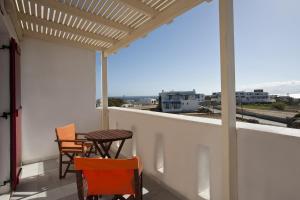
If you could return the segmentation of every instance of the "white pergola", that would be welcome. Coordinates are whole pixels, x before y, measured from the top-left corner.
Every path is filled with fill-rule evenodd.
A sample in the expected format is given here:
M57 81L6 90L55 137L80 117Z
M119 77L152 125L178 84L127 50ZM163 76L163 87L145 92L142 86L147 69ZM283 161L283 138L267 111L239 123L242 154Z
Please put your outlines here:
M121 48L127 47L130 43L140 38L144 37L149 33L162 25L169 23L176 17L196 6L206 1L204 0L5 0L6 8L14 25L19 41L24 37L35 38L52 42L63 43L74 46L103 52L101 58L102 66L102 113L101 122L103 128L109 128L108 98L107 75L107 57L116 52ZM233 0L219 0L220 34L221 68L222 114L222 134L224 154L223 157L224 167L223 188L224 200L238 200L237 187L237 144L236 123L235 114L236 110L235 97L235 74L234 51Z

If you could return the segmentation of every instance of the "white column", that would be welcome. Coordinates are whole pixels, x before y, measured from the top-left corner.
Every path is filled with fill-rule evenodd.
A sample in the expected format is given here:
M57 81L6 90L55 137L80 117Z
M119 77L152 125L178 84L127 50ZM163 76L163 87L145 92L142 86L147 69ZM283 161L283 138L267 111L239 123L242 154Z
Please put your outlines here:
M221 99L222 103L222 131L223 153L224 151L223 158L224 169L223 176L223 190L224 200L238 200L237 177L237 144L236 121L236 109L235 86L235 74L234 39L234 29L233 0L219 0L219 9L220 31L220 45L221 67L221 89L222 95Z
M102 80L102 99L101 97L102 108L101 125L102 129L109 129L109 120L108 103L108 87L107 70L107 58L102 51L101 56L101 62L102 68L101 66L102 72L101 70Z

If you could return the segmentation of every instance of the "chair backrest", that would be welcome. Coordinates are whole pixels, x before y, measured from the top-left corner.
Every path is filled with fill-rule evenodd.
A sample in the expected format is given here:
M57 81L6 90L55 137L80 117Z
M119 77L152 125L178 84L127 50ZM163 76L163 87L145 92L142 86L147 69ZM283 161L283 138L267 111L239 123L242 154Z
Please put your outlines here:
M69 124L65 126L56 128L55 131L56 129L56 135L58 140L75 140L75 124L71 123L73 124ZM61 146L67 146L73 143L67 142L62 142Z
M135 190L137 182L138 182L136 174L138 175L139 163L139 158L135 157L131 159L113 159L91 158L85 158L77 157L74 159L75 169L83 172L83 176L87 183L87 189L88 195L97 195L128 194L132 195L136 194L136 190Z

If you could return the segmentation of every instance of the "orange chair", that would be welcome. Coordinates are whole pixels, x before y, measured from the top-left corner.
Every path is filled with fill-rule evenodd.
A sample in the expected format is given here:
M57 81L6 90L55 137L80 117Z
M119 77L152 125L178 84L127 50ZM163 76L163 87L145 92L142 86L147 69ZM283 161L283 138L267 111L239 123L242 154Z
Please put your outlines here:
M75 155L84 155L89 154L92 150L92 145L86 141L88 140L83 139L78 139L79 135L85 135L82 133L76 133L75 130L75 125L73 124L68 124L67 126L61 127L55 129L56 133L56 135L59 151L59 178L64 178L68 172L75 172L75 170L71 170L69 169L72 163L73 163L73 159ZM64 173L62 172L63 164L67 165L65 170ZM63 160L63 156L67 156L68 160Z
M88 158L74 157L75 170L77 170L77 182L78 196L80 200L89 199L98 199L98 196L107 195L115 195L113 200L122 199L126 199L121 195L130 195L130 199L137 200L142 200L142 167L137 157L130 159L114 159L92 158ZM84 179L87 187L86 189L84 186ZM84 194L86 190L87 190L87 195Z

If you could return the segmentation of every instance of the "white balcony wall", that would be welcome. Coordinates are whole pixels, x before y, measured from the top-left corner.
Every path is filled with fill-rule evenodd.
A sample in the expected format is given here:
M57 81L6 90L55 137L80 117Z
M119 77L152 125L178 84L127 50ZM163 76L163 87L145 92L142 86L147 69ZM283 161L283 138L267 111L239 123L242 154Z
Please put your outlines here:
M222 165L221 158L222 154L221 137L221 121L218 120L144 111L121 108L109 108L110 120L110 128L127 129L134 131L134 139L126 141L125 146L122 152L125 156L136 154L142 158L145 173L152 175L159 181L171 189L192 200L203 199L222 200ZM238 150L239 200L280 200L284 199L295 200L300 199L300 188L299 184L300 176L300 130L244 123L238 123Z
M222 200L221 188L222 178L222 159L221 124L220 120L193 117L170 114L119 108L109 108L110 120L110 128L126 129L134 131L134 140L126 140L126 145L122 151L125 156L129 156L132 154L132 147L136 147L133 150L143 160L144 169L146 173L154 176L165 185L181 194L181 195L193 200L202 199L199 195L200 192L203 197L209 196L215 200ZM203 178L206 180L199 179L199 174L205 172L211 173ZM209 151L209 155L203 156L203 152L198 152L205 149L204 154ZM209 163L198 163L202 160L208 160ZM211 194L209 194L209 183L213 183L210 186Z
M294 129L259 125L243 123L238 123L238 150L239 184L239 199L244 200L300 200L300 187L299 183L300 177L300 130Z
M24 163L42 160L57 156L58 152L57 144L54 142L55 138L55 127L61 126L70 123L75 123L77 127L77 131L88 131L98 129L100 125L99 114L95 107L96 91L96 77L95 52L87 50L31 39L25 38L21 45L21 63L22 71L21 75L22 83L22 105L23 109L22 138L22 158Z

